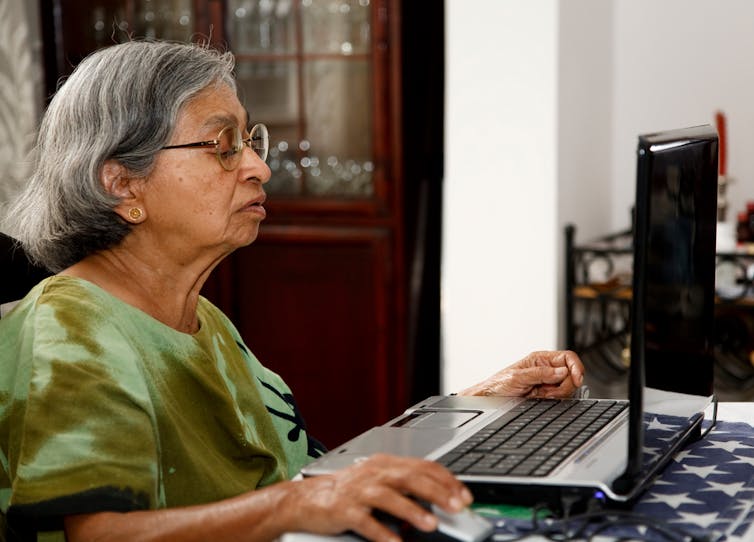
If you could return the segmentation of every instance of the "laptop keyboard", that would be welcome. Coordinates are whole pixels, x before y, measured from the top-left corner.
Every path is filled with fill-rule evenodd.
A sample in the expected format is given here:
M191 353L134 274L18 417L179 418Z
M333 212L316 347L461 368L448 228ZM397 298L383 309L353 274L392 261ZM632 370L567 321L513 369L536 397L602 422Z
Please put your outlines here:
M527 399L471 436L461 444L437 460L456 474L530 476L546 476L579 447L628 407L627 401L593 400L565 400Z

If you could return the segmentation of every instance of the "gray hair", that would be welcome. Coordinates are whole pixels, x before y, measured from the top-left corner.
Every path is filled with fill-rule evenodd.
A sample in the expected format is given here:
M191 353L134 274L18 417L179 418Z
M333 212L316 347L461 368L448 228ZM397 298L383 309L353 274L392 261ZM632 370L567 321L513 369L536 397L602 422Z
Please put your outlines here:
M116 160L137 178L149 175L157 153L169 140L181 109L199 93L212 85L225 84L236 90L233 57L204 45L148 41L130 41L97 51L83 60L56 93L43 117L35 151L36 167L27 185L8 209L4 226L7 232L17 238L33 260L54 272L60 271L93 253L118 245L133 227L114 213L119 199L106 192L100 181L101 169L107 160Z

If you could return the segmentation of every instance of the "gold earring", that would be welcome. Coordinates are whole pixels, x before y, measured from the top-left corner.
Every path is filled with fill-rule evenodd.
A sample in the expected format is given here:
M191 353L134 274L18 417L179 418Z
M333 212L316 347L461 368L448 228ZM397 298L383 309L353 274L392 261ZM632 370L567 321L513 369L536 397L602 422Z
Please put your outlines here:
M136 207L129 209L128 213L130 218L135 221L140 219L142 217L143 213L141 209L137 207Z

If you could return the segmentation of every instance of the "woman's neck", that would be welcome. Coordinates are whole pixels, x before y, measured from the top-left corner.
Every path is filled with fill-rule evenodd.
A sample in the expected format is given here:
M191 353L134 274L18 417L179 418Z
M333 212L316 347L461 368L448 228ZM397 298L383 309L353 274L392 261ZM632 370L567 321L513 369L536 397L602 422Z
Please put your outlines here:
M96 253L89 256L65 270L60 274L78 277L89 281L121 300L139 309L168 326L185 333L194 333L198 331L199 325L196 309L201 289L216 262L210 266L195 265L179 265L167 258L151 258L147 255L130 251L126 248L119 247Z

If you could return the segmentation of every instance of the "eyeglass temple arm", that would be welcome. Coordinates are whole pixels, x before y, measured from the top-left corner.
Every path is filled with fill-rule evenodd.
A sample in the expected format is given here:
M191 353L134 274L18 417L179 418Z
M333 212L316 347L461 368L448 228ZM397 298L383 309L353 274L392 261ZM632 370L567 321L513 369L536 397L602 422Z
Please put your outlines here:
M161 149L182 148L199 147L214 146L218 144L218 140L213 140L209 141L199 142L184 144L165 146Z

